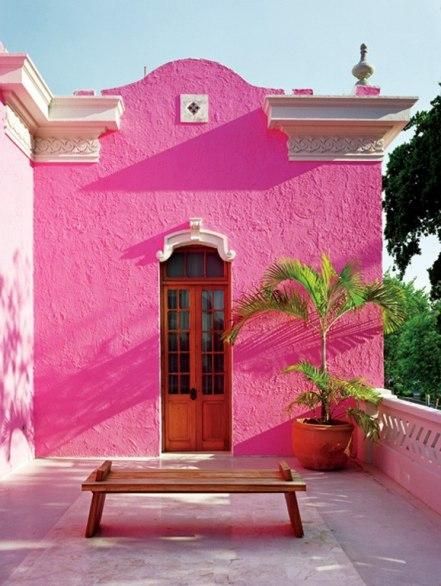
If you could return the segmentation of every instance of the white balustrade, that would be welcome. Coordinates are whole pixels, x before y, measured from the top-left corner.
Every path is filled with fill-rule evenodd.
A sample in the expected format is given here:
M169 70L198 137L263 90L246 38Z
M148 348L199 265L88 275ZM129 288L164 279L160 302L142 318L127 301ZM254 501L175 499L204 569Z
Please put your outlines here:
M374 465L428 505L441 514L441 411L422 405L416 404L397 398L388 391L381 390L383 397L378 414L381 430L380 441L369 449L361 450L358 454L366 461L371 461Z

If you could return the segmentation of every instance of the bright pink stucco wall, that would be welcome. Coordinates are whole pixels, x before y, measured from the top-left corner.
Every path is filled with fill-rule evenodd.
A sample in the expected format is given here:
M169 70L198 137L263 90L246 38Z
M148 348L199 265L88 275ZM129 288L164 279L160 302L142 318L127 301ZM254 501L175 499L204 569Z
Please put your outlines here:
M162 247L165 234L187 227L189 217L202 217L206 227L226 234L237 255L232 266L234 299L257 282L268 263L288 254L315 263L323 249L330 252L338 266L350 258L359 258L368 278L381 276L381 244L380 165L376 163L289 163L284 133L268 130L262 106L265 95L281 91L254 87L223 66L203 60L185 60L167 64L134 84L104 92L123 95L126 110L121 131L102 137L101 161L95 165L35 165L36 395L36 449L38 455L152 455L160 452L159 267L155 255ZM233 449L236 454L290 453L289 425L285 407L290 400L294 378L279 374L282 367L297 357L316 357L317 341L306 334L302 326L281 326L280 336L272 337L266 320L246 331L234 351L233 400ZM336 332L333 342L335 365L349 373L363 373L373 384L382 385L382 341L375 312L364 314ZM189 125L179 123L179 95L183 93L209 94L210 123Z
M0 97L0 208L1 212L0 249L0 477L8 472L32 459L34 450L32 405L33 399L33 288L32 233L33 196L33 171L29 159L4 133L4 123L5 109Z

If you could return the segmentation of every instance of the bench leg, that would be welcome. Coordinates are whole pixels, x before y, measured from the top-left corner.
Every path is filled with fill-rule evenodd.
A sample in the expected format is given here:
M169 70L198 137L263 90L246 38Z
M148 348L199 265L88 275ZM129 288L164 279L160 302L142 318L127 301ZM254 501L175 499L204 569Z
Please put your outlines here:
M289 515L290 519L294 532L295 536L300 538L304 535L302 523L297 501L296 495L293 491L292 493L285 493L285 497L287 505Z
M87 525L85 535L85 537L93 537L98 529L100 524L104 506L106 494L93 492L92 497Z

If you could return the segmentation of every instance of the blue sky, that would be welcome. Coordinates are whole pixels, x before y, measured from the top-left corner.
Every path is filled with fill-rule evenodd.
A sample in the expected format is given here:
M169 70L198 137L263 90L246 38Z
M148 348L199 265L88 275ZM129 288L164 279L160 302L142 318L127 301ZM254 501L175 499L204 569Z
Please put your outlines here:
M416 95L420 97L418 109L428 108L431 99L438 93L438 83L441 79L441 0L371 0L364 2L353 0L308 0L141 0L0 0L0 39L10 52L26 52L31 56L53 93L60 95L82 88L102 89L126 84L142 77L144 65L149 71L164 63L178 58L201 57L216 60L230 67L253 84L290 90L296 87L312 87L317 94L350 94L354 81L349 71L358 60L360 43L365 42L369 47L368 59L377 69L371 82L380 85L384 95ZM430 264L440 248L436 240L428 240L421 255L406 274L410 278L416 275L418 285L428 283L424 268Z

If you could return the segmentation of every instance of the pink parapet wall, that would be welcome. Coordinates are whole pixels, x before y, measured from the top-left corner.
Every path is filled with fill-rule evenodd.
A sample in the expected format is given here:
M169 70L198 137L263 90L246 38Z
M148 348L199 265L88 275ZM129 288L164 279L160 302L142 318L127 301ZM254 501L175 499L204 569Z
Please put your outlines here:
M233 299L256 284L270 262L287 254L317 264L322 251L328 251L338 267L349 259L358 258L368 279L381 277L381 171L379 162L288 162L285 135L277 130L268 130L262 106L265 96L282 91L251 86L232 71L214 62L190 59L166 64L136 83L104 92L123 96L126 109L121 130L102 137L100 162L92 165L60 164L35 164L35 321L36 325L35 386L36 451L39 456L142 456L159 454L161 447L159 264L156 257L166 234L188 227L189 217L202 217L206 227L226 235L237 256L232 264ZM234 350L232 424L233 452L237 454L290 454L289 418L284 407L291 401L295 377L279 374L283 366L299 357L316 358L319 341L306 334L303 326L280 321L278 337L271 334L268 323L263 320L246 330ZM367 311L341 325L332 338L331 359L333 366L346 373L363 374L372 384L382 386L382 338L376 311ZM179 95L195 93L209 96L209 122L200 124L184 124L179 121Z
M34 452L33 403L33 261L32 257L33 174L31 163L24 153L4 134L4 126L5 108L0 98L0 207L1 211L0 248L0 477L33 459Z

